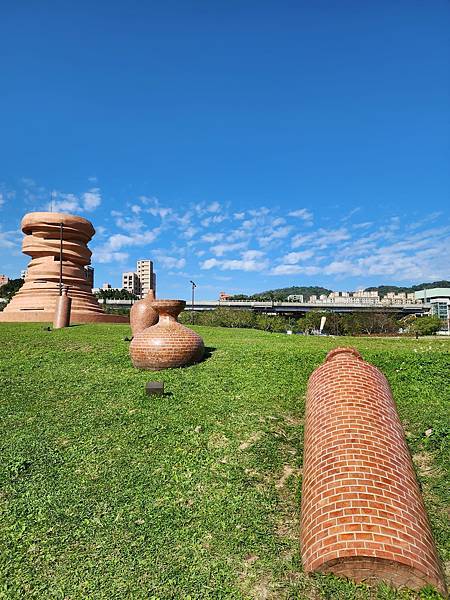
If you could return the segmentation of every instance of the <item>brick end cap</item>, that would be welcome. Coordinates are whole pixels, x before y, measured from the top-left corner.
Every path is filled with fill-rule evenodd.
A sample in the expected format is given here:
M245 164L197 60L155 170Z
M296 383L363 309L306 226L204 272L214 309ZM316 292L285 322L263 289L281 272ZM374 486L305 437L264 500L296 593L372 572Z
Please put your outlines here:
M362 361L363 359L359 351L352 347L339 347L335 348L328 353L325 362L329 362L335 359L339 355L344 354L351 355L357 359Z

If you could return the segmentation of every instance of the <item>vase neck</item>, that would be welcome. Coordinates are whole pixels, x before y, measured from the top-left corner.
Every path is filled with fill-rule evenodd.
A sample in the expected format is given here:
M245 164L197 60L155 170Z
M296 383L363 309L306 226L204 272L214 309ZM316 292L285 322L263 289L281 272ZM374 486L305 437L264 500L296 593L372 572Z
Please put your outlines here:
M168 324L170 323L177 322L177 318L174 316L170 314L166 313L160 313L159 316L159 323L162 324Z

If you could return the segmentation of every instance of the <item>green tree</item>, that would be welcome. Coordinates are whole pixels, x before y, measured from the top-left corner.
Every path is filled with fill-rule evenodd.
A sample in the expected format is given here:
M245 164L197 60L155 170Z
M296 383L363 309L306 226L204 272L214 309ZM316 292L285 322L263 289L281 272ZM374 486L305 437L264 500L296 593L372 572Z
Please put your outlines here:
M0 287L0 297L8 301L0 303L0 312L7 305L12 298L22 286L24 282L24 280L20 278L16 279L12 279L6 284Z
M440 319L436 316L422 316L424 317L419 317L411 324L410 329L412 332L422 336L427 335L433 335L440 329L442 324Z

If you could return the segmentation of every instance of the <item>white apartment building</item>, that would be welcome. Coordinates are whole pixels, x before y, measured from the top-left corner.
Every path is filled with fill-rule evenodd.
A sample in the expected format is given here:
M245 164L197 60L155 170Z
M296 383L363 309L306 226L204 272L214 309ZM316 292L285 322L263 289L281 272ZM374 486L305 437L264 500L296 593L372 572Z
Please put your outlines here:
M140 283L140 292L139 292L142 297L145 297L150 289L152 289L153 277L153 262L148 259L137 260L136 273Z
M137 261L136 268L136 272L127 272L122 274L122 287L128 291L143 298L147 295L150 290L156 291L156 274L153 270L153 262L148 259L142 259Z
M290 294L292 295L288 295L287 300L289 302L294 302L303 303L304 301L304 296L301 294Z
M135 295L140 295L140 284L138 276L135 272L126 272L122 274L122 288Z

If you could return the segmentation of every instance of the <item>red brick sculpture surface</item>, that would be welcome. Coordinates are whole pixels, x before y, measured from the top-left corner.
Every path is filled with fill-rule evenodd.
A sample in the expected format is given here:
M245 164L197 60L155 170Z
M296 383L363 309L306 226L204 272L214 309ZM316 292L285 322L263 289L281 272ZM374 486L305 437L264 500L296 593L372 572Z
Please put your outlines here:
M61 213L35 212L24 216L21 226L25 236L22 247L24 253L30 255L32 259L28 266L28 272L23 286L0 315L0 321L26 321L53 322L57 299L59 295L60 251L60 223L63 222L63 283L69 286L69 296L72 300L71 323L102 322L128 322L126 317L105 314L93 295L85 273L84 267L90 263L91 251L86 246L96 232L90 221L78 216Z
M153 290L150 290L145 298L134 303L130 311L130 324L133 337L148 327L155 325L158 321L158 313L152 306L155 300L155 295Z
M445 594L445 584L410 456L388 382L380 371L363 360L358 352L351 348L338 348L329 353L325 362L310 377L307 395L301 528L302 557L305 571L331 572L360 581L375 582L385 580L396 586L406 586L417 590L429 583Z
M136 335L130 345L130 354L133 365L138 368L150 370L160 370L166 368L180 367L198 362L202 358L204 351L204 346L202 338L192 330L177 322L177 316L184 309L186 302L179 300L160 300L152 303L152 307L156 310L159 316L159 320L157 324L147 328Z

